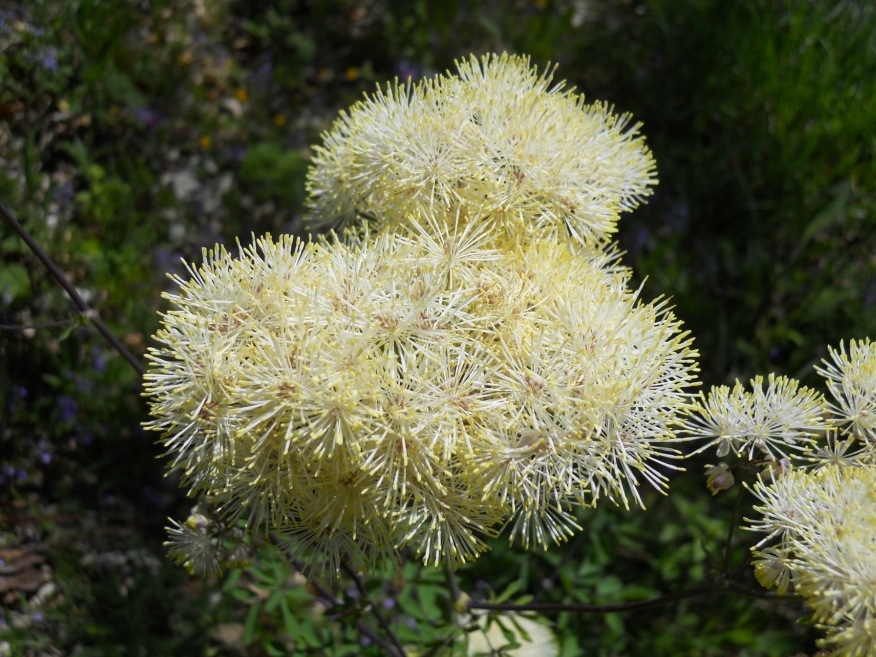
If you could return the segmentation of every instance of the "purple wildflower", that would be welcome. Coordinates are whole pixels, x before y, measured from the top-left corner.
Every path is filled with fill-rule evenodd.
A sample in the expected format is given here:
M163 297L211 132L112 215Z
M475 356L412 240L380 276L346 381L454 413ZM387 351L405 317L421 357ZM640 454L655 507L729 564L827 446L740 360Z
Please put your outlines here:
M150 107L142 107L134 110L133 115L136 122L142 126L150 129L160 123L163 117L159 111Z
M46 46L38 51L36 59L39 64L46 70L54 73L58 68L57 53L55 48L51 46Z
M95 345L92 349L92 367L96 372L103 373L106 367L106 358L105 351L99 346Z
M74 399L67 395L62 395L58 397L58 417L63 421L68 421L73 419L78 409L78 403Z
M59 207L64 208L68 207L75 197L73 185L69 181L55 186L52 190L51 195L52 201L56 203Z
M410 79L412 81L418 80L422 75L422 69L415 63L405 60L401 60L397 66L397 76L403 81Z

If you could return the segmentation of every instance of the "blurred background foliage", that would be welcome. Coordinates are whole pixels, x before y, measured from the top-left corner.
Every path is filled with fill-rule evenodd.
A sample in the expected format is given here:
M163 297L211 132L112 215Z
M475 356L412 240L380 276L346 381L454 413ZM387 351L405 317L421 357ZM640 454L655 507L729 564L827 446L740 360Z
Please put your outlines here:
M505 50L531 54L536 63L558 62L558 76L640 120L657 160L661 183L649 204L621 220L618 239L648 296L669 295L698 341L705 383L722 383L769 370L807 378L828 344L876 333L876 75L876 13L868 0L487 0L483 2L404 0L10 0L0 3L0 196L131 350L143 355L180 257L198 260L202 247L299 227L309 149L339 110L387 79L425 76L446 69L461 55ZM249 566L215 582L194 581L164 559L161 544L166 516L186 517L188 504L163 475L158 450L138 424L145 418L136 375L77 314L21 240L4 224L0 245L0 655L181 655L378 654L340 617L323 617L305 586L267 546ZM585 530L572 545L543 554L526 554L497 544L495 551L458 575L466 590L500 593L508 588L542 601L623 602L676 591L738 571L739 580L755 586L745 564L751 537L727 532L738 520L737 491L707 497L699 461L673 481L670 497L649 496L647 512L601 508L581 516ZM738 656L811 654L813 634L796 623L801 608L742 598L729 592L637 613L555 617L564 655ZM400 632L440 644L447 599L440 575L410 564L366 583ZM364 609L360 591L341 591L350 619Z

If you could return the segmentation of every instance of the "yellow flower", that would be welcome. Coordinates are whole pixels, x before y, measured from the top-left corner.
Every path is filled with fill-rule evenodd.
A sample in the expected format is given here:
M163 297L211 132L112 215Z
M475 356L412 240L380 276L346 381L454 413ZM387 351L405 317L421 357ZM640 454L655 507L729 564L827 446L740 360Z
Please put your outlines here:
M806 453L812 449L819 435L830 426L826 417L827 404L822 395L787 377L770 374L766 381L759 375L750 381L750 392L738 380L732 389L727 386L714 386L707 396L702 394L697 412L686 420L684 430L691 438L709 440L697 452L716 445L716 456L723 457L730 453L753 460L781 461L793 453Z
M564 540L577 528L572 511L607 497L625 505L629 494L641 505L638 485L644 480L662 489L666 477L654 467L678 455L672 447L677 416L687 407L696 369L689 339L663 304L644 304L627 290L623 272L604 269L566 246L545 241L524 252L491 249L488 234L451 216L435 220L408 233L385 232L355 245L260 239L236 258L217 246L179 287L152 348L144 388L154 420L147 427L161 432L173 463L193 495L203 495L221 514L296 538L333 569L342 554L394 558L398 549L410 546L428 563L465 563L487 549L484 540L512 519L511 538L540 547Z
M848 432L855 438L864 442L870 452L876 452L876 346L868 339L861 341L851 340L848 351L842 342L838 349L829 348L831 361L823 360L823 366L815 368L826 380L828 388L835 400L831 407L838 419L840 426L847 427Z
M784 595L787 591L790 584L791 571L783 558L781 553L774 549L769 548L762 551L756 551L753 563L754 575L759 584L767 589L775 587L778 595Z
M611 107L601 103L587 104L582 96L552 81L551 71L540 73L525 57L502 54L457 61L458 73L410 84L396 82L344 111L314 151L313 166L308 175L310 228L344 227L369 217L381 224L404 224L412 213L459 211L466 221L486 221L496 236L508 236L517 243L549 236L587 245L602 244L613 231L619 214L636 206L656 181L653 158L629 116L614 114Z
M752 490L762 503L754 508L762 517L749 522L749 528L779 539L777 545L757 554L761 557L754 565L760 583L766 586L778 585L780 594L787 586L789 573L796 591L812 610L812 618L827 634L824 644L835 650L833 654L849 657L863 657L871 654L876 644L876 588L874 581L876 564L876 467L830 464L816 470L792 470L769 484L760 481Z
M389 87L343 114L318 150L309 179L311 219L314 226L347 226L344 238L302 244L289 237L259 239L235 258L218 246L182 280L155 338L144 388L156 429L191 495L205 498L223 519L287 536L301 556L332 573L347 556L369 565L409 547L428 565L468 563L487 549L486 541L508 525L511 540L545 548L577 532L576 510L607 498L619 504L642 503L641 483L664 491L682 416L689 410L697 366L691 340L664 301L641 302L608 239L620 212L634 207L655 182L652 157L628 119L561 88L521 57L503 55L460 61L457 76Z
M716 465L705 465L705 472L707 479L707 487L712 495L716 495L720 491L730 489L735 483L735 479L732 472L729 467L724 461Z

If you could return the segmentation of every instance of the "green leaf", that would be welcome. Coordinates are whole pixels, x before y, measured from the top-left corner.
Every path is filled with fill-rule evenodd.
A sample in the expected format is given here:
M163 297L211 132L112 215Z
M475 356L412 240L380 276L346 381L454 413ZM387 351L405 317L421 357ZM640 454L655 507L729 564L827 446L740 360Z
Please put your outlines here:
M260 609L260 605L254 605L250 607L245 620L243 640L248 645L254 641Z
M508 601L511 597L521 589L522 585L521 580L516 580L511 582L507 588L497 597L492 602L499 603L504 603Z
M301 628L297 620L290 610L286 598L280 601L280 609L282 614L284 629L286 633L293 637L298 637Z
M321 647L325 642L319 636L313 623L310 619L303 619L303 622L299 623L300 638L310 647L317 648Z
M284 591L277 589L272 592L265 603L264 606L265 611L271 613L276 609L283 599L284 595Z
M425 617L432 619L436 619L442 617L442 610L438 602L439 595L443 595L445 591L441 588L432 586L420 586L417 591L418 598Z
M606 613L604 616L604 620L606 624L612 632L618 635L624 635L624 623L621 614L617 613Z
M494 622L499 628L507 644L502 648L511 649L520 647L517 635L512 628L506 626L502 619L497 617Z
M0 296L5 302L9 302L24 298L30 293L30 282L27 270L23 265L17 264L9 264L0 269Z
M804 230L792 256L794 258L801 253L808 242L817 234L827 228L833 223L840 220L845 214L852 188L851 181L847 179L839 182L832 189L832 200L808 222Z

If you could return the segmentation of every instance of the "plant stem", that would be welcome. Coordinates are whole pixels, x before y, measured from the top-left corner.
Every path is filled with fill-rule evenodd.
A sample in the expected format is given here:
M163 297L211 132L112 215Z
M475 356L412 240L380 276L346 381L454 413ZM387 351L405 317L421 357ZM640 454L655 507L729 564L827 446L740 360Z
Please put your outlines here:
M144 373L144 367L140 362L120 341L100 318L96 310L92 309L84 300L66 276L34 239L30 235L4 203L0 202L0 213L3 217L37 257L55 280L64 290L84 317L92 323L98 331L141 377Z
M451 601L451 608L455 607L460 602L461 594L455 574L449 565L445 565L444 571L446 580L451 593L452 600Z
M396 636L378 608L373 602L369 601L370 610L373 615L384 632L400 654L404 654L404 649ZM361 578L351 566L342 561L341 568L351 578L360 594L364 600L368 600L368 593Z
M514 611L560 612L565 611L579 613L601 613L638 611L657 607L669 604L685 599L726 593L729 589L740 595L765 599L779 599L777 595L772 593L755 591L730 581L724 581L719 584L698 587L660 596L650 599L611 604L557 603L531 603L527 604L495 603L473 601L467 606L471 609ZM796 596L782 596L782 600L793 600Z
M727 535L723 549L723 573L729 573L730 567L731 545L735 529L738 524L741 500L744 489L742 486L738 486L737 494L734 503L733 514L728 527Z
M319 598L332 606L339 607L342 603L332 592L315 579L309 576L303 564L292 556L287 547L275 532L270 532L269 536L273 545L283 551L290 563L307 578L309 585ZM357 624L357 628L360 633L382 649L388 655L392 657L406 657L405 651L400 647L386 640L360 620Z

